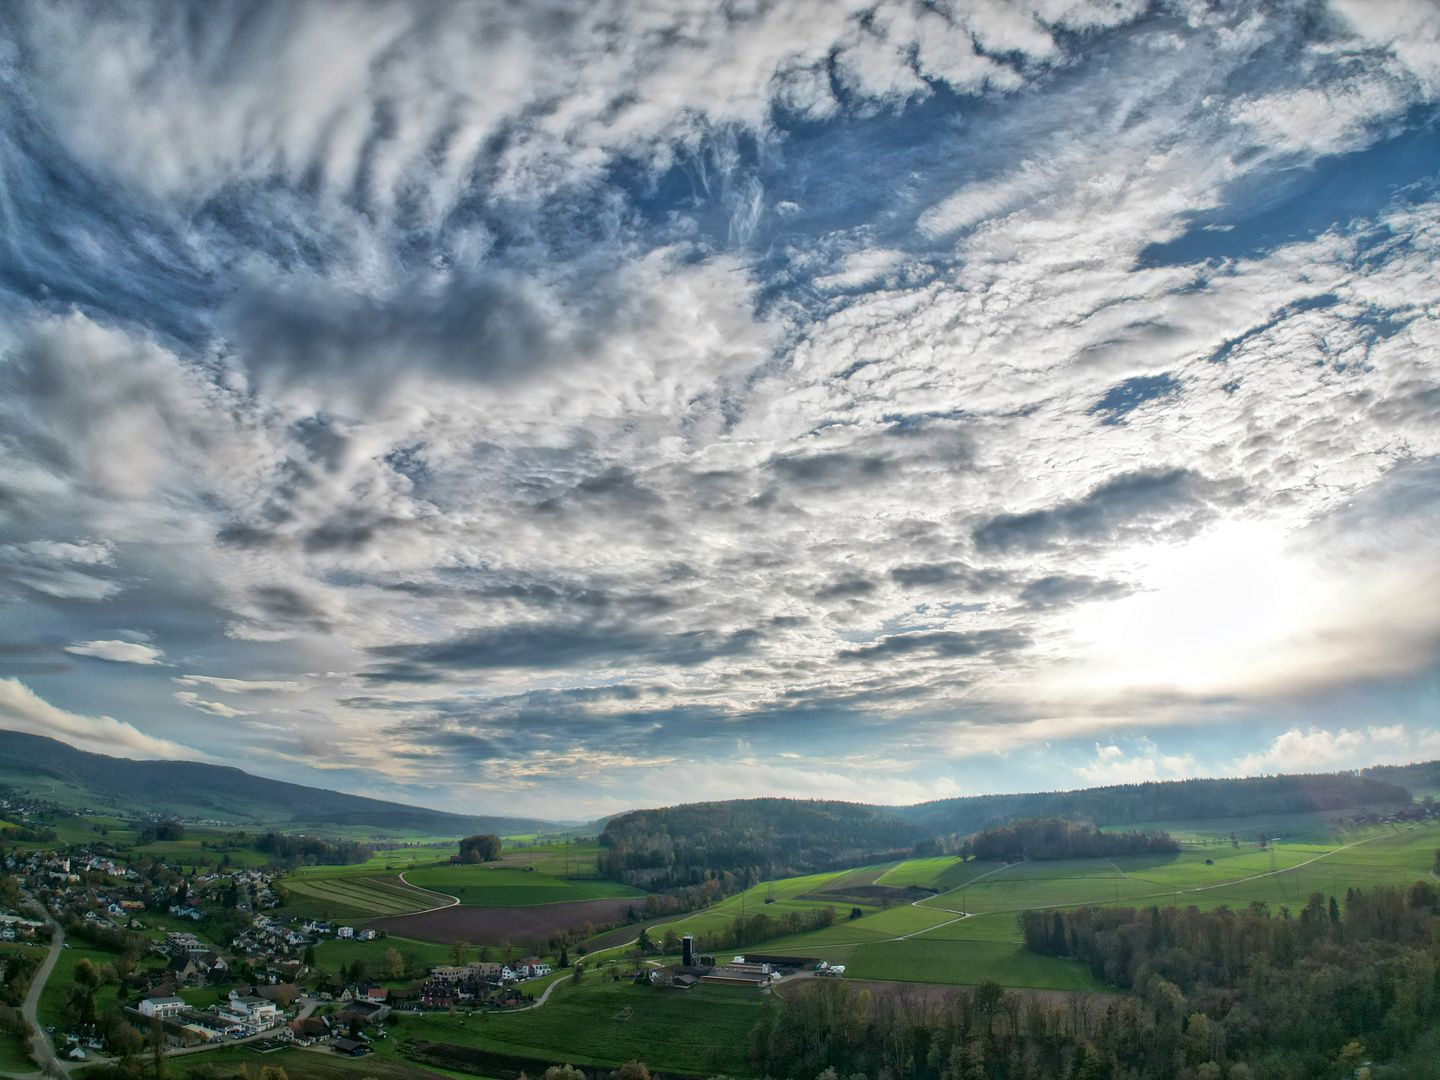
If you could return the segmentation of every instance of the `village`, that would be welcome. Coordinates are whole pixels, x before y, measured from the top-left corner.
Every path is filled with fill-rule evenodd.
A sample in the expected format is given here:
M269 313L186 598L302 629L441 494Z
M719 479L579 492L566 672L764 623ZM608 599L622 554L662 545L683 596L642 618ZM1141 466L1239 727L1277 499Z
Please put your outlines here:
M536 955L435 966L417 974L407 989L364 976L364 963L342 964L342 978L316 965L316 947L326 942L363 944L384 936L383 932L277 912L282 894L273 872L248 867L199 872L150 857L129 865L102 853L80 849L66 855L15 852L0 858L0 941L41 948L61 939L60 948L106 949L115 954L99 974L87 959L76 968L62 1022L45 1025L59 1056L76 1062L125 1056L144 1042L162 1041L169 1053L192 1053L210 1044L244 1042L261 1052L292 1045L327 1045L340 1055L359 1056L387 1034L385 1023L398 1011L514 1008L534 1000L523 984L552 973L552 965ZM112 982L116 1007L103 1016L94 1007L95 990ZM213 998L203 1007L185 998Z

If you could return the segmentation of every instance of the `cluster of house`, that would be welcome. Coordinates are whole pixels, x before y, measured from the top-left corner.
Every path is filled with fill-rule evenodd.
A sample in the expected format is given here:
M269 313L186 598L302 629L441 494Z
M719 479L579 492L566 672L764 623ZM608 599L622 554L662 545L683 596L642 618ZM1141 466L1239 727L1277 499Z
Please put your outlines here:
M279 979L295 979L304 968L299 955L306 945L313 944L317 937L303 929L287 928L277 920L262 914L256 914L252 919L251 926L235 935L230 942L232 950L255 970L265 972Z
M9 942L32 940L38 931L44 926L43 922L16 915L0 912L0 941Z
M517 982L550 974L552 966L531 955L513 963L474 962L461 966L443 965L434 967L421 989L420 1000L423 1008L448 1008L461 1002L481 1000L488 997L496 990Z
M50 853L13 852L3 860L3 869L18 876L22 884L57 915L67 909L91 924L131 928L147 909L164 910L176 917L200 920L203 913L192 903L195 897L217 894L233 883L243 898L253 897L257 909L275 904L269 876L261 871L236 869L189 877L184 901L173 889L154 889L138 872L115 862L102 852L84 850L63 856ZM244 898L239 906L248 910L251 902Z
M179 985L201 985L223 981L229 977L229 965L218 953L191 932L171 932L166 935L164 950L170 958L169 974Z
M148 997L140 1001L130 1012L146 1021L159 1021L168 1042L178 1047L245 1037L279 1027L284 1019L282 1012L299 993L294 985L233 989L225 999L203 1011L193 1008L178 996Z

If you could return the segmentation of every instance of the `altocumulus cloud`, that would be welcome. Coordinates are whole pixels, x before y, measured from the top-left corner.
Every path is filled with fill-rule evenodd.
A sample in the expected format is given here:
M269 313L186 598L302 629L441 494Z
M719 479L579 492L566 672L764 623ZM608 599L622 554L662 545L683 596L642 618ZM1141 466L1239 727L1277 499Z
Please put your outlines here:
M906 799L1031 783L1019 755L1049 746L1081 780L1156 777L1430 746L1396 717L1396 685L1434 677L1440 640L1432 547L1439 447L1439 158L1427 142L1440 91L1440 27L1429 5L1097 2L777 3L742 11L677 0L664 5L16 5L5 9L0 124L9 202L0 224L0 602L8 640L70 643L75 670L39 687L2 681L6 723L151 756L216 751L260 769L473 807L498 805L597 812L674 796L890 789ZM1297 725L1292 712L1339 685L1365 698L1374 731ZM1210 724L1213 752L1170 744ZM1274 706L1285 730L1237 722Z

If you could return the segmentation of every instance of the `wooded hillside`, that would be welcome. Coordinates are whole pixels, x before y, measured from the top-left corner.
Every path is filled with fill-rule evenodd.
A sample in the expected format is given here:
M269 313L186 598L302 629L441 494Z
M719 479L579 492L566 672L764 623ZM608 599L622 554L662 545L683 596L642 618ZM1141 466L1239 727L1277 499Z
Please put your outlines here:
M1057 819L1026 819L970 836L962 846L958 854L983 860L1106 858L1135 855L1177 853L1180 845L1168 833L1153 831L1103 832L1088 825Z

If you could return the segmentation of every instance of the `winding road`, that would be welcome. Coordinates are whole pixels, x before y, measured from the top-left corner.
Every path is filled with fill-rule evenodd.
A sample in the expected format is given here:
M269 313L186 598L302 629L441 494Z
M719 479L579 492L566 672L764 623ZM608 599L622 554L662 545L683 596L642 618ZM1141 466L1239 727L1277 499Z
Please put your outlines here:
M46 921L53 933L51 945L44 960L33 976L21 1009L22 1015L32 1028L30 1051L32 1056L39 1064L41 1069L29 1074L21 1074L30 1077L49 1077L59 1075L67 1075L71 1068L82 1066L93 1062L64 1062L57 1056L52 1038L40 1023L38 1016L38 1004L45 985L58 960L64 945L64 933L62 927L47 916Z

